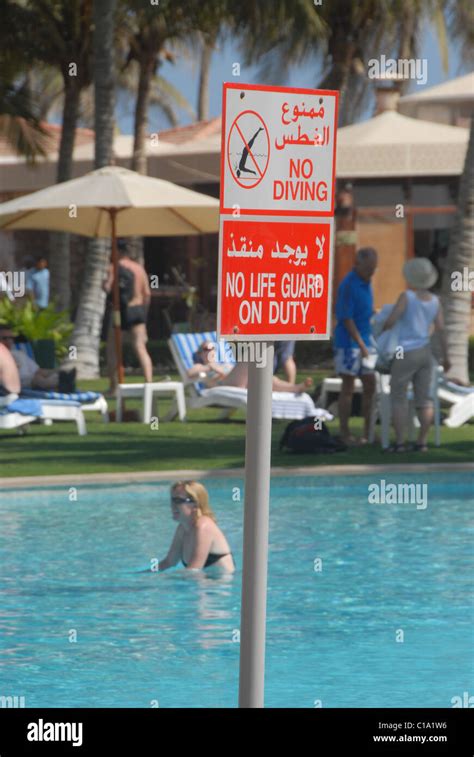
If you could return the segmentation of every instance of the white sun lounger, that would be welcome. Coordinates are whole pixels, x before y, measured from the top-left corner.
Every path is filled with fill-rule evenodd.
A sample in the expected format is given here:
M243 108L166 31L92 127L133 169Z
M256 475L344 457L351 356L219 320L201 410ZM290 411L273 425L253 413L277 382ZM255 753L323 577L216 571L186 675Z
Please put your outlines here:
M441 401L451 404L449 415L444 421L444 424L452 428L459 427L474 417L474 387L462 387L448 381L442 376L439 381L438 392L438 396Z
M38 390L24 389L21 396L28 396L32 398L43 399L46 401L53 400L67 400L79 402L84 412L99 412L104 423L109 422L108 404L104 396L100 392L82 391L79 390L73 393L69 393L45 390ZM33 349L31 343L27 342L19 342L14 344L14 349L24 353L31 359L35 358Z
M176 365L183 382L188 391L187 404L193 409L213 406L224 408L231 412L235 409L246 408L247 404L247 389L227 386L207 388L201 383L188 378L187 372L194 363L193 355L204 341L210 341L217 345L217 337L216 332L201 332L203 333L173 334L168 343ZM294 394L286 392L272 392L272 417L276 419L296 420L309 416L320 417L324 420L332 420L333 416L325 410L316 407L311 397L306 393ZM227 362L232 362L230 346L222 339L221 342L217 362L225 362L218 358L225 354ZM178 409L173 408L174 416Z
M79 402L55 400L40 400L42 413L41 416L32 415L6 410L6 406L18 398L18 395L10 395L2 400L0 408L0 429L10 430L15 428L19 428L27 424L37 421L45 423L51 423L54 421L72 421L76 423L78 433L81 437L87 434L86 424L82 408Z

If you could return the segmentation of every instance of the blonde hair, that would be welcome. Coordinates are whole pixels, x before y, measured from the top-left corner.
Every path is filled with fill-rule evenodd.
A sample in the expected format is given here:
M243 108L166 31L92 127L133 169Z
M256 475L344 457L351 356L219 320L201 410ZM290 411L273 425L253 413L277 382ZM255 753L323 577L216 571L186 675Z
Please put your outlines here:
M190 497L196 502L195 515L195 520L204 515L209 517L216 522L216 517L210 506L208 493L204 485L196 481L179 481L172 485L171 490L172 494L177 488L183 488Z

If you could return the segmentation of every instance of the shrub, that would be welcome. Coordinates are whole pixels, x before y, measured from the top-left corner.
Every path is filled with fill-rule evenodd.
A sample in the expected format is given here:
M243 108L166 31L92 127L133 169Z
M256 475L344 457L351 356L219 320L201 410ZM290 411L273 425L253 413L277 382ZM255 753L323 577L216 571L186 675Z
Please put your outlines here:
M40 309L29 299L18 302L11 302L8 297L0 298L0 324L9 324L17 336L22 336L30 342L35 342L39 340L53 340L55 347L55 352L57 359L61 360L67 353L68 340L73 328L66 311L58 312L52 302L44 309Z

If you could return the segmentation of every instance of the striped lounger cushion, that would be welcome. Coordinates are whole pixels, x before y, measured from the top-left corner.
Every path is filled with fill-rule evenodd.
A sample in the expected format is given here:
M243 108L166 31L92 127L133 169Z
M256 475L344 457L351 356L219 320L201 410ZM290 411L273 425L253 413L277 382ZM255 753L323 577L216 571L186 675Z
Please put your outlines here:
M99 393L90 391L86 392L65 393L50 391L27 389L22 389L21 396L31 398L40 399L69 401L78 402L82 404L91 403L96 401L103 396Z
M272 392L272 417L276 419L301 419L308 416L320 417L324 420L332 420L333 416L322 408L316 408L312 399L307 393L293 394L286 392ZM173 334L171 338L179 354L182 363L187 371L194 363L194 355L201 344L205 341L213 342L216 346L217 363L235 363L230 345L226 340L218 340L216 331L190 334ZM245 407L247 400L247 390L235 387L224 387L207 388L201 383L195 381L194 385L199 395L209 400L209 404L214 404L225 407Z

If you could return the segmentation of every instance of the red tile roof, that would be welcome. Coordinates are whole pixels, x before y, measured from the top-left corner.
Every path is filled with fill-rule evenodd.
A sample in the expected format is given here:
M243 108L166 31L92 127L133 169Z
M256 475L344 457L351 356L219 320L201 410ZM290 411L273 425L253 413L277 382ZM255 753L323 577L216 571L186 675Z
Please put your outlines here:
M221 117L212 119L170 129L164 130L159 133L160 139L168 143L179 144L190 141L196 141L216 135L220 135L221 131ZM61 125L42 122L42 125L49 134L48 150L48 154L52 154L58 152L60 143L61 131ZM75 147L90 143L94 141L94 129L76 128ZM5 137L0 136L0 156L12 156L16 155Z
M61 133L61 125L51 124L47 122L41 122L42 126L48 134L47 141L47 154L58 152L60 143ZM76 131L76 137L75 144L80 145L92 142L94 141L94 131L90 129L78 128ZM0 156L16 156L16 154L5 136L0 136Z
M166 130L161 131L159 135L162 141L178 144L191 141L207 138L221 133L221 116L216 118Z

